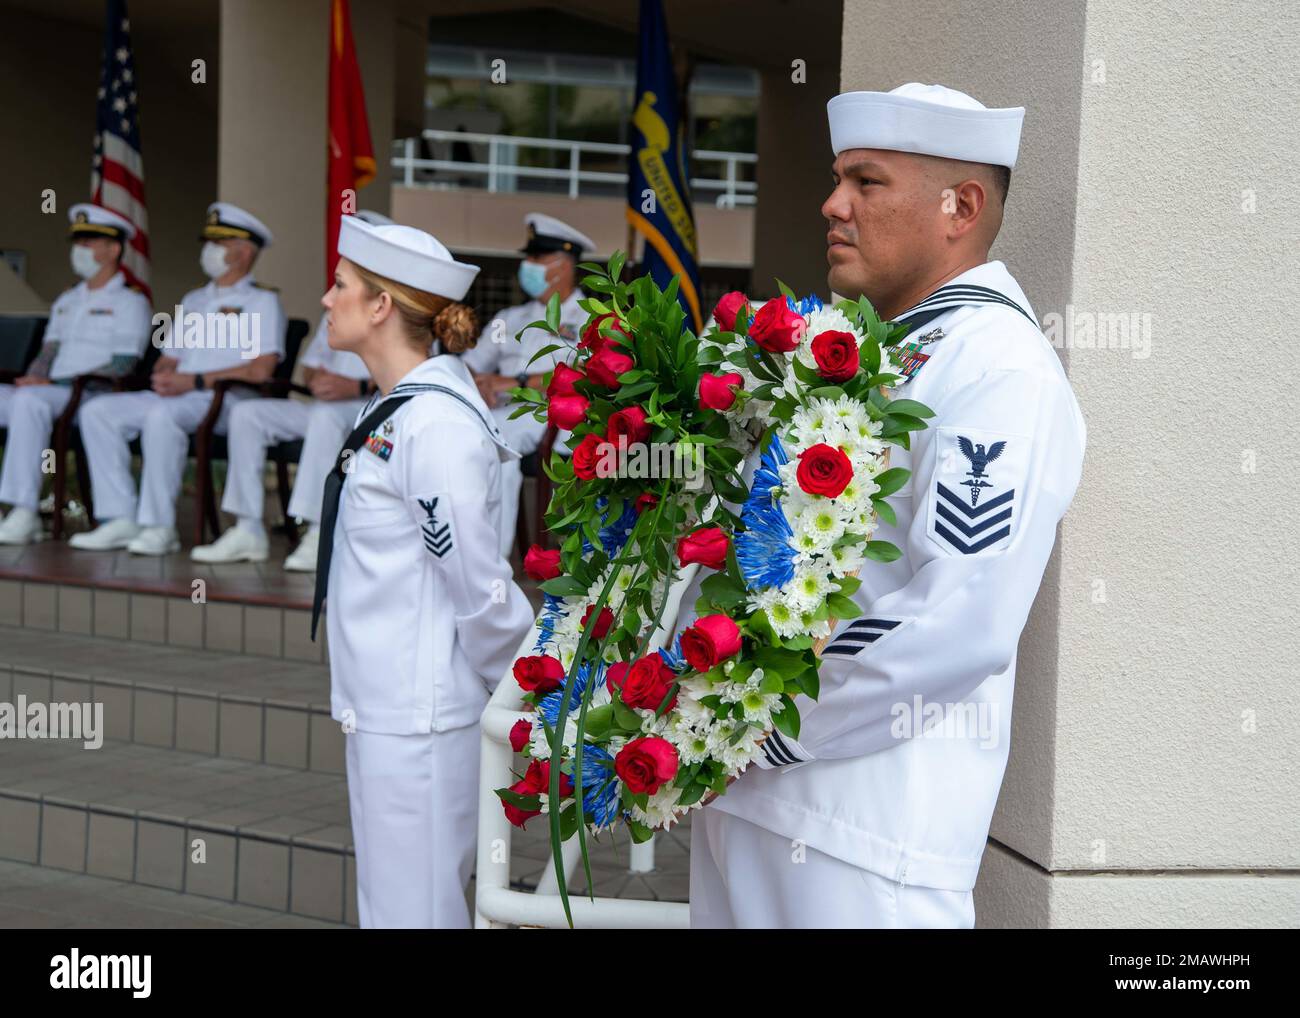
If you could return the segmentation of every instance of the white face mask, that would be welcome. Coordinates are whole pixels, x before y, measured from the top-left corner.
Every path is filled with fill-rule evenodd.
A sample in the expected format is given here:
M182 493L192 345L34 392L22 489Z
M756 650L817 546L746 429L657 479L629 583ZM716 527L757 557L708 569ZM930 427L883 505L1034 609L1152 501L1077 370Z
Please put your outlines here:
M73 245L71 252L71 265L75 274L82 279L89 279L98 273L100 266L91 248L84 245Z
M215 279L229 272L229 267L225 248L221 245L211 241L207 241L201 250L200 263L203 272L211 279Z

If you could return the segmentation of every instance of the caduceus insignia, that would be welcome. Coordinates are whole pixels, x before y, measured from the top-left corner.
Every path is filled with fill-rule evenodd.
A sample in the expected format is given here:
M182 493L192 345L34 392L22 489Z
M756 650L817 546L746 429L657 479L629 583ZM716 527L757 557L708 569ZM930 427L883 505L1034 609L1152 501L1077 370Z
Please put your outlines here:
M972 507L977 505L981 488L993 486L983 479L988 476L985 469L989 463L997 459L1002 453L1007 445L1007 441L998 441L986 450L985 444L973 443L966 436L957 436L960 450L970 463L972 469L966 473L972 479L960 482L970 488L971 503Z

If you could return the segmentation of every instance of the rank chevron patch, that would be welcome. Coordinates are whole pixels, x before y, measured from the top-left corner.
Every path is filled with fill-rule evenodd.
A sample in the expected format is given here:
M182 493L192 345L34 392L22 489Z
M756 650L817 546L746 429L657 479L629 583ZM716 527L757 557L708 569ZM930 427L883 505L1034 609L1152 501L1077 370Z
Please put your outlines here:
M439 524L436 514L439 497L435 496L428 500L416 499L425 512L427 517L421 528L424 543L427 550L436 557L443 558L453 549L453 539L450 522Z
M975 554L1010 536L1015 494L1014 488L975 507L969 506L941 482L937 482L934 533L962 554Z

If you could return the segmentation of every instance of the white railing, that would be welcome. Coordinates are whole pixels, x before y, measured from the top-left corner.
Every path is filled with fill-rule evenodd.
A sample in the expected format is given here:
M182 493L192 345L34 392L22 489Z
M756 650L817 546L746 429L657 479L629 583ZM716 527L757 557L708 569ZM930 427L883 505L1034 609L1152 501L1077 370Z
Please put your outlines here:
M503 928L508 926L567 927L551 859L534 893L510 888L512 830L494 790L513 783L513 753L509 744L509 731L524 714L520 688L508 670L495 690L481 718L481 749L477 860L475 887L475 924L477 928ZM683 903L600 897L570 892L570 904L575 928L688 928L689 906ZM663 646L671 635L683 595L693 580L699 566L688 566L669 591L663 615L664 623L653 635L648 648L653 651ZM631 847L629 869L635 873L651 872L654 868L653 841ZM572 877L580 857L576 835L564 844L563 859L567 877ZM536 640L536 628L530 628L515 657L531 654Z
M430 178L429 174L460 174L482 179L481 186L490 192L514 192L516 177L566 182L569 198L580 198L583 184L627 185L627 173L581 169L583 155L617 156L626 159L631 146L620 144L522 137L442 130L425 130L422 137L439 145L460 142L487 147L486 161L417 158L417 138L411 137L395 141L392 162L395 178L408 187L457 188L480 185ZM693 177L689 184L695 193L714 193L714 202L720 209L755 204L757 185L754 181L740 179L739 166L757 164L756 154L700 149L692 153L692 166L701 162L722 164L722 177ZM566 167L537 167L518 165L516 158L518 148L568 152Z

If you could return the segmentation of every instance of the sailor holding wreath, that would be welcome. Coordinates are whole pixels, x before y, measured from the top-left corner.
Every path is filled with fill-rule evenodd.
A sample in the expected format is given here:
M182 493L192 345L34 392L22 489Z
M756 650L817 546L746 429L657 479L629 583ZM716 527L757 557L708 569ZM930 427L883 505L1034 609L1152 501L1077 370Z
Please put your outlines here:
M935 410L928 429L913 434L911 451L891 447L891 465L911 469L911 480L893 499L897 525L881 521L877 536L900 547L902 558L862 568L858 619L837 626L823 652L818 701L800 701L802 724L798 740L772 732L757 763L695 818L691 834L691 921L697 927L972 927L972 895L1007 760L1018 641L1052 550L1057 526L1080 482L1086 427L1058 357L1042 334L1026 296L1002 262L989 260L1018 151L1024 109L991 109L952 88L912 83L891 91L842 93L828 103L835 187L821 209L828 220L829 289L849 300L865 294L882 317L912 324L902 352L905 381L898 392Z
M533 620L533 611L500 552L501 469L518 455L505 443L469 372L456 355L474 344L479 332L473 311L461 302L479 268L455 261L444 246L425 232L401 225L371 226L353 216L342 218L335 283L321 300L328 313L329 345L359 355L379 391L364 405L325 485L312 636L327 591L332 715L347 732L346 765L357 868L358 913L362 927L469 927L465 896L475 841L478 794L479 715ZM435 338L443 354L428 356Z

